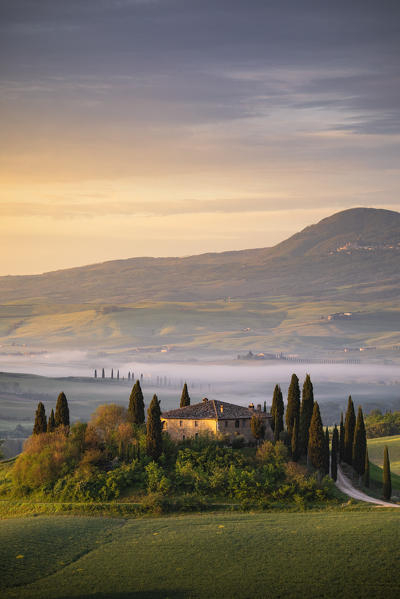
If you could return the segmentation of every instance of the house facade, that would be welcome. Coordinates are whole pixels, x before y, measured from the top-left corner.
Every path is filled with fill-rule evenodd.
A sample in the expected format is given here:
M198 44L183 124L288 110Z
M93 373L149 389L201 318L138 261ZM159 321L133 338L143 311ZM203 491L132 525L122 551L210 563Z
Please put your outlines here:
M257 406L256 410L251 403L248 408L225 402L205 398L199 403L162 413L161 418L163 430L169 434L172 440L184 440L206 434L219 435L227 435L231 439L238 435L243 435L246 442L254 441L250 424L251 419L254 414L258 415L264 420L265 428L265 439L273 439L271 424L271 414L261 411L261 406Z

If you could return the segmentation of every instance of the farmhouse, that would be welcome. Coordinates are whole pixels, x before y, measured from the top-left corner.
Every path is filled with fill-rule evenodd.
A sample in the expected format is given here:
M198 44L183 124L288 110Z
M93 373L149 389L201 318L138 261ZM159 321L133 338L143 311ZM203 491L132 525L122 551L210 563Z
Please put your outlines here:
M254 440L250 424L251 419L254 414L259 415L265 422L265 438L272 440L273 436L271 425L271 414L261 411L261 405L255 409L252 403L248 408L221 401L204 399L199 403L162 413L161 418L163 430L167 432L173 440L182 440L196 437L202 434L221 434L228 435L231 439L238 435L243 435L247 443Z

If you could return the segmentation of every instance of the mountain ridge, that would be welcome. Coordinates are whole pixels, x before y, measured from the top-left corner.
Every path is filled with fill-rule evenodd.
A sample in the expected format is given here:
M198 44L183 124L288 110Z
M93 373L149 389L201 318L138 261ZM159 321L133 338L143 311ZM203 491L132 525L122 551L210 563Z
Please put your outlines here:
M382 287L389 293L400 295L400 280L398 265L400 254L400 213L382 209L358 207L338 212L302 230L275 246L180 257L142 257L114 260L40 274L0 277L0 301L53 301L63 303L122 303L152 299L177 301L212 300L224 297L264 297L290 294L295 296L308 294L325 295L347 286L357 293L365 293L365 285Z

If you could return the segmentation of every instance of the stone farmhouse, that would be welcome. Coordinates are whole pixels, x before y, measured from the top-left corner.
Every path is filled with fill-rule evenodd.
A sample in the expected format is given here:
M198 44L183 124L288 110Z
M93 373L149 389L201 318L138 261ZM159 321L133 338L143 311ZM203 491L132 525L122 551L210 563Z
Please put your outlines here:
M204 399L199 403L162 413L161 418L163 428L170 436L172 440L183 440L196 437L203 434L228 435L231 439L238 435L243 435L246 442L254 441L250 424L251 419L254 414L259 415L265 422L265 438L272 440L273 436L271 425L271 415L262 411L260 405L255 409L252 403L248 408L221 401Z

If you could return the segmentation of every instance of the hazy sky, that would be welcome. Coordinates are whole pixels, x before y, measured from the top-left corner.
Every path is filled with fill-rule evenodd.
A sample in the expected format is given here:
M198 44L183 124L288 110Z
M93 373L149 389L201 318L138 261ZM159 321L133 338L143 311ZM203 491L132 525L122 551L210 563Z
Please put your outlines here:
M117 258L145 255L177 255L272 245L309 224L336 211L358 205L400 209L400 2L381 0L0 0L0 101L1 133L0 166L0 274L26 274Z

